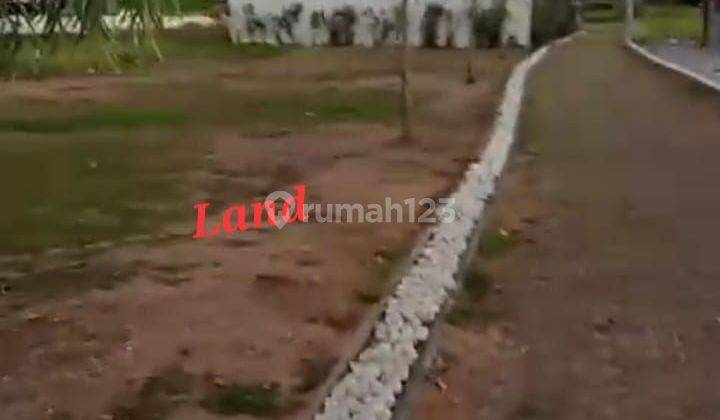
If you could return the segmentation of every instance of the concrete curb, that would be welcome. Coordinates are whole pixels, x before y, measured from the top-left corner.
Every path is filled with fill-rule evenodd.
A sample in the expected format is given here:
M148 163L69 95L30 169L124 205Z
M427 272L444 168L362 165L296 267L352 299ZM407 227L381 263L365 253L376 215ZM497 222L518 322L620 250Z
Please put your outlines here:
M643 57L660 66L679 73L696 81L714 90L720 91L720 83L700 74L695 72L662 58L657 55L652 53L647 49L633 41L629 40L625 44L632 50Z
M567 43L570 37L540 49L517 65L509 78L489 142L482 153L478 162L470 165L460 186L452 195L452 202L439 210L439 215L455 212L455 222L435 225L428 232L411 264L403 275L395 292L387 301L381 317L374 325L372 336L368 340L366 346L326 398L316 420L344 420L348 419L381 420L391 419L410 375L430 334L430 329L452 292L458 288L463 272L463 261L477 233L488 200L493 196L496 182L504 167L514 141L529 72L546 54L553 45Z

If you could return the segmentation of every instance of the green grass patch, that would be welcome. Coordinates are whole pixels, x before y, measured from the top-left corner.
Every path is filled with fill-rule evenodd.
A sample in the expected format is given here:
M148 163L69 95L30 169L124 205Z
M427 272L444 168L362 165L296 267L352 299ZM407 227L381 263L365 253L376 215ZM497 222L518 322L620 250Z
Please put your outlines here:
M319 93L296 95L297 94L276 95L251 101L245 106L241 118L246 119L249 124L271 121L275 124L287 124L305 126L320 123L352 121L357 122L380 122L387 123L396 119L398 112L398 103L396 95L392 92L380 90L357 90L349 91L327 90Z
M217 414L228 416L244 414L256 416L265 417L277 415L280 411L280 399L279 392L276 387L270 387L255 385L249 385L233 384L226 387L214 389L206 398L201 401L201 406L208 411Z
M117 33L116 42L109 42L100 36L93 36L80 41L71 36L64 37L60 36L50 40L39 38L26 37L19 52L12 57L0 51L0 78L40 78L59 75L123 73L140 68L146 68L157 63L153 52L135 47L132 43L131 33L126 32ZM157 32L157 43L164 58L168 60L246 59L263 59L276 57L295 48L289 46L285 47L247 44L233 45L230 41L224 28L220 27L207 28L189 25L181 29L163 30Z
M152 129L139 131L123 130L76 131L69 133L40 133L30 136L26 133L0 130L0 188L10 197L0 209L0 229L3 233L0 253L33 253L54 248L75 248L102 241L113 241L135 235L157 233L165 223L193 218L192 194L210 187L199 180L189 180L184 176L188 171L209 170L209 164L204 157L205 144L191 139L178 139L177 130ZM54 124L44 125L45 131L59 128Z
M184 14L197 13L201 13L208 12L211 8L214 3L212 0L179 0L180 11Z
M491 258L503 255L513 248L516 244L516 240L512 236L512 235L500 229L499 231L485 234L481 236L479 246L479 254L486 258Z
M232 44L225 29L221 27L211 28L189 25L181 29L166 30L158 32L158 44L164 56L169 59L264 59L276 57L294 49L292 46L278 46L259 44Z
M637 35L637 41L645 43L660 42L671 38L682 39L689 39L700 41L702 34L702 14L700 8L690 6L676 5L647 5L644 10L642 17L639 21L639 32Z
M448 313L445 318L448 323L455 326L462 326L475 319L482 313L482 301L488 294L492 285L492 279L490 275L480 267L480 263L477 261L471 265L463 283L463 289L456 299L453 306Z
M6 131L38 134L39 133L68 133L86 131L109 130L123 130L172 125L179 124L187 120L187 116L181 113L163 110L108 109L104 111L64 117L55 117L0 119L0 132Z
M59 36L49 39L38 37L25 37L19 51L14 56L4 55L0 56L0 76L6 78L40 78L61 75L115 73L122 72L155 62L154 58L145 51L138 50L127 41L109 42L99 35L92 35L79 42L74 36Z
M175 86L148 84L131 92L132 101L124 106L87 104L77 105L70 116L63 105L52 102L24 101L2 104L9 110L0 120L0 187L12 198L0 210L0 228L6 235L0 246L0 253L38 252L58 247L71 248L101 241L112 241L133 235L157 233L166 223L194 217L192 197L202 194L217 205L226 199L238 200L245 192L226 188L218 181L212 183L196 176L189 182L186 173L212 172L212 163L204 157L212 146L191 134L207 126L229 126L243 134L283 129L291 131L330 122L353 121L384 123L396 119L397 98L392 92L377 90L325 90L289 93L280 91L262 92L252 96L235 94L213 86L189 85L180 92ZM395 265L390 261L377 266L387 272ZM187 97L212 98L198 103L188 102Z
M485 298L489 292L492 280L489 274L478 266L480 265L476 263L477 264L472 265L463 284L464 290L471 299L476 300L481 300Z
M128 402L114 407L112 418L119 420L158 420L167 418L179 405L189 400L192 389L194 377L186 372L180 366L172 366L147 379L137 394Z

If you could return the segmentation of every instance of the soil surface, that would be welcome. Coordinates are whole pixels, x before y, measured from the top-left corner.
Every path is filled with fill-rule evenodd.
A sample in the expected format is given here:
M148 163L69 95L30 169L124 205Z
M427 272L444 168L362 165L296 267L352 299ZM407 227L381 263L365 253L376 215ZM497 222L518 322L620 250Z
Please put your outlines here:
M398 52L392 49L299 49L263 60L201 59L171 61L147 72L124 77L73 77L17 82L0 86L0 153L2 177L13 201L5 206L0 274L0 420L142 419L213 419L231 415L308 418L335 364L354 352L388 287L393 268L408 254L422 226L416 223L309 223L193 241L194 204L207 201L217 210L233 203L248 205L272 192L304 183L311 203L384 203L387 196L398 204L409 198L444 197L455 185L484 142L508 74L521 54L510 52L417 51L411 64L415 141L402 145L397 128ZM466 85L467 62L472 62L477 83ZM150 109L154 116L126 111Z
M482 248L477 262L487 289L483 297L460 296L446 323L441 324L423 388L413 406L413 419L684 419L720 419L720 366L716 360L720 349L720 299L717 239L720 232L718 184L720 177L720 95L671 72L660 69L623 48L618 33L600 29L554 50L533 73L516 154L501 184L486 236L500 234L509 245Z

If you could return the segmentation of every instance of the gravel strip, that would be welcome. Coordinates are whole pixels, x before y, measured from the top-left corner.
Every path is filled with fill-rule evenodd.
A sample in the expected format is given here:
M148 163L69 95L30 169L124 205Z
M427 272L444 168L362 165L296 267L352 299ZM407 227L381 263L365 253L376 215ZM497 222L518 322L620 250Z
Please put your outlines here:
M418 349L428 338L429 328L449 296L458 286L456 278L461 257L467 249L469 240L482 216L488 199L493 195L496 181L504 166L514 139L528 73L546 54L549 47L544 47L516 66L508 82L495 124L492 136L479 161L470 165L460 186L453 196L452 208L457 216L455 222L435 225L430 231L425 242L392 297L388 300L382 317L375 325L373 336L365 349L351 365L349 371L332 390L316 420L343 420L347 419L388 420L392 418L396 403L410 374L410 369L418 358Z

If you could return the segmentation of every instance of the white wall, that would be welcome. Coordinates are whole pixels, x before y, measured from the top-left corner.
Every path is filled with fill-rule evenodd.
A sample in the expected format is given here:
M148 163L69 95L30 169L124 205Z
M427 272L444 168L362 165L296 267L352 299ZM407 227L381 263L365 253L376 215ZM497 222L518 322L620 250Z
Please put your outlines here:
M293 26L296 42L305 45L323 45L329 42L327 28L313 29L310 24L310 17L313 11L323 11L327 20L331 18L333 12L347 5L351 5L358 18L353 28L355 35L355 44L368 47L382 43L380 36L382 24L378 25L377 19L383 17L396 24L394 9L400 6L402 0L228 0L230 15L226 20L233 42L256 42L277 43L277 21L283 10L298 2L302 3L303 9L298 23ZM438 45L445 46L446 34L452 33L455 47L464 48L472 46L470 11L473 6L482 9L489 8L494 0L409 0L409 42L416 47L422 45L422 18L427 6L432 3L443 5L444 9L450 12L451 18L442 20L438 27L439 36ZM530 29L532 0L507 0L508 17L503 27L502 41L506 42L512 39L518 44L526 47L530 45ZM243 6L251 2L256 10L252 20L262 23L266 30L264 34L258 30L251 34L248 27L248 17L243 14ZM281 42L293 42L281 31ZM369 8L374 12L375 18L362 13Z

